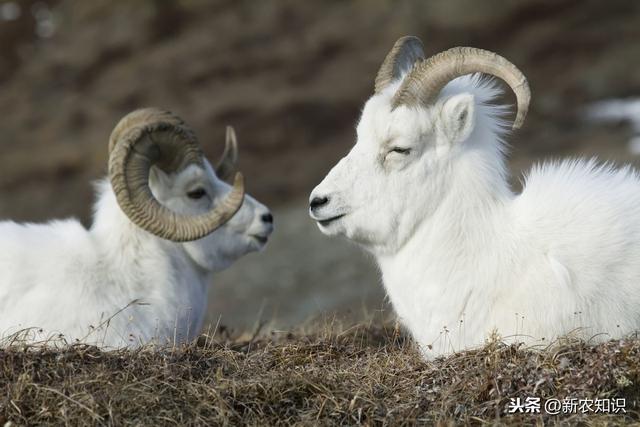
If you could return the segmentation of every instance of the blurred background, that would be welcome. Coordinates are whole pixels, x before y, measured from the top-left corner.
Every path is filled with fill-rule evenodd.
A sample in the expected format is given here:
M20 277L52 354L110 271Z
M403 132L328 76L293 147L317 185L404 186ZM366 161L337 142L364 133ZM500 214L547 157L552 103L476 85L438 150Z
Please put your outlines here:
M0 220L35 221L74 216L89 225L93 198L92 182L105 175L109 132L123 115L141 106L161 106L179 114L195 128L209 158L215 160L222 153L225 124L236 127L240 145L240 161L249 193L275 210L276 231L265 252L249 255L216 278L211 288L209 321L246 331L262 319L275 328L289 328L327 315L355 322L389 311L374 262L358 249L345 241L323 237L306 214L308 193L354 143L354 127L364 101L372 94L373 80L381 61L398 37L410 34L422 37L428 55L462 44L496 51L516 64L528 76L534 97L525 127L511 137L513 182L518 188L522 171L543 158L576 155L636 163L640 149L640 67L640 2L624 0L432 0L274 1L230 0L44 1L0 1Z

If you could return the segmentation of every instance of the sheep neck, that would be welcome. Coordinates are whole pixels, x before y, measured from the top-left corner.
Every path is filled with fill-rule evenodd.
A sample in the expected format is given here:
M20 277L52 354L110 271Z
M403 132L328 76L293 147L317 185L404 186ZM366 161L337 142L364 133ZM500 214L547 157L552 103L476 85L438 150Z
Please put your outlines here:
M181 324L189 324L188 334L196 334L200 330L206 310L207 292L211 277L211 273L198 268L179 245L154 236L133 224L119 208L110 187L104 185L102 193L97 202L96 214L91 231L99 257L102 283L96 283L96 292L104 294L105 298L115 293L119 295L128 295L130 300L138 300L151 304L138 308L132 307L126 311L142 309L147 313L152 310L157 316L147 316L158 320L160 329L164 326L172 328L176 321L176 315L187 320Z
M411 237L395 254L378 254L377 258L383 277L384 286L399 317L413 331L440 331L443 327L451 329L467 314L471 314L476 325L480 327L488 317L481 307L487 307L497 292L500 261L513 256L509 228L508 204L514 197L507 182L504 158L497 150L473 150L459 156L448 165L448 172L443 176L448 188L434 212L420 223ZM432 342L437 333L417 338L419 342ZM473 299L473 308L467 305Z

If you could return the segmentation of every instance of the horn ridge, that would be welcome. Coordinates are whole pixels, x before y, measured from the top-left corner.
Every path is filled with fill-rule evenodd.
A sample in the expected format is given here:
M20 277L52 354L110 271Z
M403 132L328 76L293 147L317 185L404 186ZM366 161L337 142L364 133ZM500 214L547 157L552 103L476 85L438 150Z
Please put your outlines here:
M398 39L383 61L377 74L375 80L375 94L379 93L394 81L399 79L405 73L409 72L416 62L424 59L423 45L420 39L414 36L405 36Z
M436 101L441 90L452 80L463 75L479 72L492 75L501 79L507 83L516 96L517 102L517 114L512 127L516 129L522 126L528 110L531 96L527 79L517 67L503 57L491 51L468 47L456 47L435 55L415 65L406 77L392 100L392 105L394 109L401 105L413 106L421 104L428 105Z
M178 117L164 110L152 109L136 110L121 120L112 133L110 141L109 174L113 190L120 208L135 225L159 237L180 242L196 240L206 236L224 224L240 209L244 199L244 182L241 174L237 174L232 191L212 210L200 215L185 215L174 212L163 205L154 197L149 186L149 178L151 167L155 166L169 173L181 170L191 164L204 165L204 156L193 131Z

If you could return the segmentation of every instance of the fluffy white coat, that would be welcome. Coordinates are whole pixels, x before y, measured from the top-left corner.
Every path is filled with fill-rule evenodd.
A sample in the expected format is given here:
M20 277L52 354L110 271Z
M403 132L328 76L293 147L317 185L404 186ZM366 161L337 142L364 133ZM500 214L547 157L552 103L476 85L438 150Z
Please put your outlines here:
M522 192L516 195L509 187L504 151L505 108L489 104L500 92L492 83L475 76L465 76L449 82L433 106L391 110L391 99L400 81L368 100L357 129L358 141L349 154L338 163L311 195L311 200L328 199L309 211L324 234L345 236L369 250L377 259L388 296L402 323L409 329L427 358L481 345L494 330L506 339L542 344L572 332L586 338L604 339L632 333L640 327L640 177L629 167L617 168L591 160L568 160L537 165L526 176Z
M245 254L262 248L273 228L268 209L247 195L242 207L232 219L207 237L193 242L177 243L159 238L135 226L119 208L110 184L105 180L99 183L93 224L88 231L76 220L56 221L41 225L0 222L0 337L7 344L13 337L30 342L49 341L56 337L69 344L78 341L109 347L137 346L144 343L177 344L190 340L200 332L206 312L207 292L213 273L225 268ZM156 198L172 209L182 213L200 213L206 211L229 192L230 186L218 179L207 161L204 169L193 165L178 174L169 176L153 167L149 185ZM195 188L204 188L208 195L200 200L191 200L185 194Z

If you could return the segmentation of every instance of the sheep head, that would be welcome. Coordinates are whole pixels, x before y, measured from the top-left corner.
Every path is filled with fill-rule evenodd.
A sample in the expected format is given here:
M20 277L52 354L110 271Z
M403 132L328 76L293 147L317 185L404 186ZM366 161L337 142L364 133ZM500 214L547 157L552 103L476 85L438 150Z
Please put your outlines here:
M526 78L513 64L495 53L473 48L454 48L426 59L419 38L403 37L397 41L385 59L375 80L375 93L365 104L357 129L357 142L347 156L342 159L313 191L310 197L310 216L317 221L321 232L330 235L341 234L375 251L387 252L397 250L413 232L423 218L428 217L446 195L453 165L463 152L473 151L473 144L487 144L486 132L480 135L483 130L500 130L502 120L489 114L478 116L478 112L499 91L475 77L456 78L475 73L487 74L504 80L516 94L518 110L513 129L522 126L528 108L530 93ZM472 139L478 118L482 122Z
M180 118L169 112L153 108L136 110L124 117L113 130L109 143L109 174L114 193L122 210L134 224L155 235L169 240L182 242L200 239L211 233L231 219L242 206L244 198L243 174L236 173L233 188L229 195L208 212L195 215L185 215L168 209L155 198L149 186L149 178L153 166L167 174L176 173L185 170L192 165L204 170L206 161L201 148L193 132ZM221 164L225 176L230 175L237 152L234 132L228 130L227 146Z

